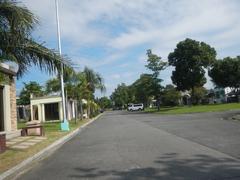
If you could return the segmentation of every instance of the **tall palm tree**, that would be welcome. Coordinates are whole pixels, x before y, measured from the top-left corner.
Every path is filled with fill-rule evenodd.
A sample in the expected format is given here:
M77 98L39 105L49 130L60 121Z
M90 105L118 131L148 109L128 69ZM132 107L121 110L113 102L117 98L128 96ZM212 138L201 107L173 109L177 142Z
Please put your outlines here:
M105 92L106 89L104 84L103 79L100 74L95 72L91 69L87 67L85 67L84 71L83 71L85 75L87 83L87 87L91 93L91 97L88 97L88 115L91 116L91 101L94 97L95 90L98 89L102 92Z
M105 89L104 81L100 74L95 72L91 69L87 67L85 67L83 73L84 71L84 73L86 77L87 83L88 81L88 86L89 90L93 92L94 93L96 89L98 89L102 92L105 92L106 88Z
M19 65L18 76L20 76L26 72L31 65L37 65L40 69L50 73L58 71L61 67L61 63L64 63L65 65L69 65L66 57L62 57L56 52L47 48L42 44L35 41L31 36L31 34L34 28L38 23L38 20L32 12L24 6L18 2L14 0L0 0L0 62L4 62L9 61L14 62Z

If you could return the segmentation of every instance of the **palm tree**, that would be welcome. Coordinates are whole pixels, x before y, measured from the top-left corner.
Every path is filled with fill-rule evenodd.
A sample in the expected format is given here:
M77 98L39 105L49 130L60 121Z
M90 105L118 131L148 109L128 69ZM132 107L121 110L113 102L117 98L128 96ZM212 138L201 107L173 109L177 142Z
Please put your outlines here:
M26 72L31 65L37 66L42 70L51 73L58 71L61 67L61 62L68 67L69 63L66 57L61 57L58 53L53 50L50 50L40 43L38 43L31 37L31 33L36 25L38 24L38 20L33 13L24 6L17 2L13 0L0 0L0 62L4 62L8 61L15 62L19 66L18 75L19 76Z
M100 74L95 72L91 69L87 67L85 67L83 73L84 71L84 75L85 74L88 85L89 90L93 92L94 94L95 92L95 90L98 89L102 92L105 92L106 89L104 85L104 81Z
M81 120L82 118L83 110L82 103L82 99L86 99L88 102L88 107L87 112L88 110L88 115L91 115L91 108L92 110L96 109L96 103L95 105L93 101L94 99L94 93L96 89L98 89L102 92L106 91L105 90L105 87L103 83L103 79L100 74L93 71L92 69L85 67L84 71L82 72L77 72L77 73L67 68L65 69L64 73L66 77L65 80L65 89L67 93L67 97L69 98L76 99L79 105L80 110L81 114ZM46 86L46 91L47 93L56 92L60 91L60 81L56 78L47 81Z
M84 71L83 71L85 75L87 83L87 87L91 93L91 97L88 97L88 114L90 117L91 113L91 105L90 107L91 101L94 97L95 90L98 89L102 92L105 92L106 89L104 84L103 79L100 74L95 72L91 69L87 67L85 67Z

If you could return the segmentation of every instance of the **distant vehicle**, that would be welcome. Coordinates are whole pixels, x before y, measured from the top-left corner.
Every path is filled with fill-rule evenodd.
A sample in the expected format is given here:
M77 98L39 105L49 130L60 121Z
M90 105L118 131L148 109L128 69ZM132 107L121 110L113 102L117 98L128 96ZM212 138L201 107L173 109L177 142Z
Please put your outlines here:
M140 111L144 110L144 107L142 103L138 104L129 104L128 107L128 111Z
M113 107L113 110L122 110L122 108L120 107Z

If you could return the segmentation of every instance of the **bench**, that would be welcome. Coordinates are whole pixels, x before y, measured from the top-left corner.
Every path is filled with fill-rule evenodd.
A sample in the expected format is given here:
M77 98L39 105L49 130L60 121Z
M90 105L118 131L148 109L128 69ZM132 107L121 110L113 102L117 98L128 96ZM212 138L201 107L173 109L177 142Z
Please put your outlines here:
M22 127L21 136L28 136L29 133L28 132L29 129L38 129L39 127L40 131L40 136L44 136L45 134L44 129L42 125L30 125L32 126L28 126L23 128Z

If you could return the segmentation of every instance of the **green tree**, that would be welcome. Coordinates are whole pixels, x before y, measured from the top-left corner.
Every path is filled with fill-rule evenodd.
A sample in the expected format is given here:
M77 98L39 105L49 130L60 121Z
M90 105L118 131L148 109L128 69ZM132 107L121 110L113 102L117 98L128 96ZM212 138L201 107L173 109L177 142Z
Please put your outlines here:
M179 104L179 99L180 101L181 96L180 92L176 90L176 89L173 85L169 84L170 85L166 85L166 87L164 89L162 97L162 103L167 106L175 106Z
M46 82L45 89L46 93L48 94L56 92L60 92L61 88L61 84L59 79L55 78L51 79L50 79Z
M84 71L83 71L85 75L86 79L88 83L88 87L90 91L92 91L94 93L96 89L101 90L99 91L104 92L106 89L104 84L104 80L103 79L99 73L95 72L91 69L87 67L85 67Z
M147 60L148 64L145 66L152 71L153 71L153 75L156 79L159 76L160 72L166 68L167 66L167 62L163 62L161 59L161 57L151 53L153 52L149 49L150 50L147 50L148 59Z
M46 82L45 86L45 90L47 94L52 93L60 92L61 90L61 83L59 75L58 77L50 79ZM68 86L69 87L72 83L73 79L76 75L76 73L73 69L69 67L65 67L63 72L64 74L64 81L65 85L65 89L66 91Z
M86 75L82 72L77 72L79 73L73 73L69 75L66 82L65 83L65 88L67 93L67 97L70 98L75 99L77 103L77 107L75 111L76 115L76 117L79 117L78 109L80 108L81 119L83 119L82 114L83 116L83 108L82 99L88 99L90 98L92 93L88 88L88 84L86 79ZM90 102L88 102L89 104L90 104ZM91 103L91 104L93 105L93 103Z
M34 14L25 7L21 5L17 2L12 0L1 0L0 3L0 62L10 61L15 63L19 66L18 75L19 77L28 70L28 68L34 65L38 66L40 69L50 73L55 72L61 69L61 63L64 63L64 65L69 65L69 62L67 62L66 57L62 57L56 52L47 48L41 43L36 42L31 36L31 34L34 28L38 23L38 21Z
M98 99L98 103L102 109L107 109L112 107L112 103L110 99L109 98L105 96L106 97L102 97Z
M203 87L194 87L194 96L192 97L193 101L193 104L198 104L202 103L202 101L206 96L207 98L207 89Z
M175 47L174 51L169 54L168 59L169 65L171 65L175 67L175 69L172 73L172 77L171 78L173 82L177 87L178 90L191 90L192 94L192 97L194 97L194 87L200 87L204 85L206 83L205 72L204 68L207 68L212 65L215 61L216 56L216 52L214 48L213 48L209 45L203 42L196 41L191 39L185 39L185 40L178 43L176 49Z
M31 94L36 97L44 95L44 92L42 86L40 86L37 82L33 81L32 81L28 83L24 83L24 86L20 93L19 97L18 104L23 105L29 105L30 103L30 96Z
M134 92L135 100L138 103L144 103L145 106L148 106L149 104L150 99L155 96L160 96L161 91L162 87L160 83L161 83L161 80L157 78L155 78L150 74L142 74L138 80L137 80L131 85Z
M209 71L209 75L212 79L212 80L217 86L225 88L225 87L238 88L240 87L240 56L238 56L235 58L227 57L222 60L217 60Z
M129 92L129 87L125 85L127 84L121 83L123 84L119 84L110 97L113 102L113 104L115 107L119 107L121 108L125 106L129 103L130 103Z
M161 57L154 54L153 54L151 50L147 50L148 59L147 60L148 64L145 66L153 72L152 76L154 80L153 82L157 83L156 84L155 86L157 89L154 90L155 94L152 95L156 98L157 101L157 106L159 111L160 109L160 91L158 91L158 82L159 84L161 81L161 79L159 79L160 72L166 68L167 66L167 62L163 62L161 59Z
M77 73L68 68L64 70L65 77L66 77L64 81L65 83L65 90L67 97L67 98L71 98L77 100L80 110L81 114L81 118L82 120L83 107L82 103L82 99L86 99L88 102L88 113L91 117L91 112L94 112L90 109L96 109L96 103L94 103L94 94L96 90L96 89L100 89L103 92L105 89L104 82L103 84L103 79L99 73L97 73L90 69L86 67L83 72L77 72ZM47 81L46 86L46 92L49 93L56 92L60 92L61 88L60 84L60 80L58 78L54 78Z
M88 113L90 117L91 115L91 108L90 104L91 104L90 102L94 100L94 94L96 90L97 89L101 91L101 92L105 92L106 88L105 89L104 81L100 74L87 67L85 67L83 72L87 83L87 88L89 92L92 92L88 95L90 95L87 99L89 103L88 104Z

